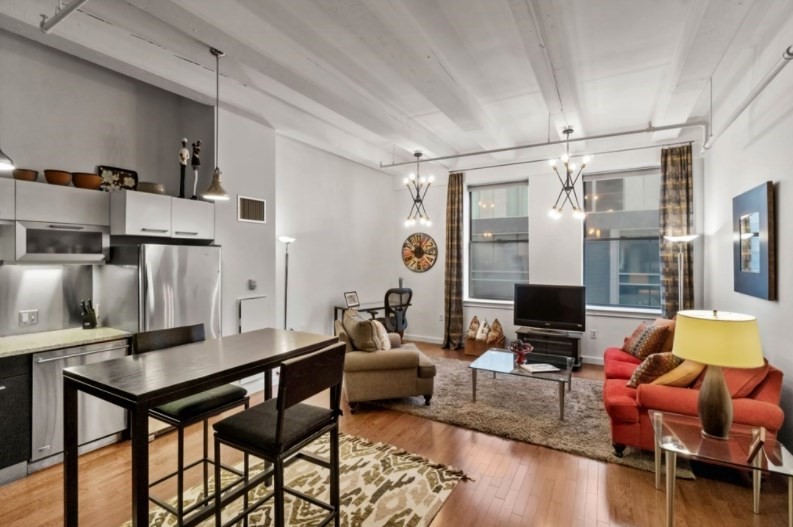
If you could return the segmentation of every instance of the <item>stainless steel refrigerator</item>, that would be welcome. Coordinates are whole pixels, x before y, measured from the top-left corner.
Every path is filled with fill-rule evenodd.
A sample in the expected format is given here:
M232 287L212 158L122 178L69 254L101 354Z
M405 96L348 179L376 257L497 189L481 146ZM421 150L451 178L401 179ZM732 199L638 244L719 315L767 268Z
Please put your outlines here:
M95 267L95 298L99 299L99 315L106 326L137 332L169 328L200 323L204 323L207 339L221 336L221 248L217 246L197 246L145 244L111 247L110 264Z

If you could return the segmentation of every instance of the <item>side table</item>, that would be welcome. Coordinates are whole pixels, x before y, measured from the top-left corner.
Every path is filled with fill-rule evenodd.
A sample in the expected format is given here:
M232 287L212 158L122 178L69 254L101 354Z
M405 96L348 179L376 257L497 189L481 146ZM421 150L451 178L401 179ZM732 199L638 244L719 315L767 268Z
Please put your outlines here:
M716 439L702 436L700 422L697 417L653 411L649 412L655 435L655 487L661 489L661 455L664 454L666 473L666 506L667 518L666 525L670 527L674 526L674 510L677 456L699 461L752 471L753 487L753 513L760 514L761 477L762 473L777 473L788 477L788 526L793 527L793 455L780 443L775 440L767 441L751 461L747 459L751 444L759 429L743 425L733 425L728 439Z

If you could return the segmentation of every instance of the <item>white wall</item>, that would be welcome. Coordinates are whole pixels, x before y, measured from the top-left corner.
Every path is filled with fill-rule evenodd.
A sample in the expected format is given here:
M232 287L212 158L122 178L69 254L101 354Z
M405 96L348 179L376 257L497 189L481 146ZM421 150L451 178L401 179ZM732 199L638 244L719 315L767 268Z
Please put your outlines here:
M790 262L793 257L791 230L793 226L793 173L791 169L790 139L793 135L793 66L788 65L758 98L717 142L706 156L705 203L705 242L706 246L705 295L707 307L750 314L758 318L765 355L771 364L784 371L783 407L787 417L782 437L789 447L793 442L793 369L789 325L793 316L792 278ZM776 187L777 227L778 301L768 301L735 292L733 288L733 253L732 198L766 181L773 181ZM726 117L779 59L784 49L791 44L790 37L793 32L793 21L788 21L775 39L764 42L765 47L732 54L732 60L714 76L715 99L721 103L715 108L714 123L718 131Z
M275 326L275 237L276 227L275 204L276 186L275 166L275 133L273 129L236 114L221 109L220 116L221 129L219 149L220 168L223 173L222 184L232 199L224 202L215 202L216 243L222 246L223 335L239 333L239 299L254 296L267 296L269 308L264 325ZM237 218L237 195L266 199L266 224L239 222ZM256 290L249 290L247 282L251 279L258 283ZM205 170L207 177L214 168L208 166Z
M332 332L332 305L344 304L343 292L356 290L361 302L382 300L386 289L398 286L397 266L400 262L400 248L393 243L396 226L393 220L395 203L390 177L380 172L280 135L276 135L276 237L286 235L297 239L290 247L289 277L288 328L324 333ZM284 245L276 241L275 251L277 267L276 306L278 327L283 325Z

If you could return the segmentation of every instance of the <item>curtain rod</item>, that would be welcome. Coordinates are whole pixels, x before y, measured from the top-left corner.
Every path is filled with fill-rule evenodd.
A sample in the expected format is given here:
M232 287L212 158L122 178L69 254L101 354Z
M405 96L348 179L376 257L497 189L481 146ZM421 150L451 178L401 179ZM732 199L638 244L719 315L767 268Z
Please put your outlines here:
M695 141L687 141L683 142L680 142L630 148L614 150L595 152L591 155L599 155L624 152L647 149L687 145L691 145ZM450 170L450 172L468 172L482 169L495 168L517 165L529 164L548 161L545 157L544 159L532 160L482 166Z
M678 130L686 128L697 127L702 128L703 134L703 142L707 140L709 129L708 124L703 121L694 121L694 122L660 126L654 126L650 123L647 128L634 130L559 140L553 141L487 150L477 151L423 159L389 164L385 166L381 161L380 166L381 169L423 163L434 162L451 159L497 153L525 149L556 145L585 141L618 137L671 130Z

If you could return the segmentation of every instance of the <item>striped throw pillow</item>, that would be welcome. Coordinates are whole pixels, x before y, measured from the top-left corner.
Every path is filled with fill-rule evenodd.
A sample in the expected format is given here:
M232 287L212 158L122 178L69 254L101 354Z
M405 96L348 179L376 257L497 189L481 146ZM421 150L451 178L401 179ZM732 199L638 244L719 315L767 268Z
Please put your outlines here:
M664 326L657 326L651 325L645 327L643 331L635 339L631 339L626 345L625 350L632 355L642 360L651 355L660 352L666 340L668 332L668 328Z

